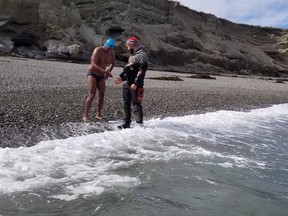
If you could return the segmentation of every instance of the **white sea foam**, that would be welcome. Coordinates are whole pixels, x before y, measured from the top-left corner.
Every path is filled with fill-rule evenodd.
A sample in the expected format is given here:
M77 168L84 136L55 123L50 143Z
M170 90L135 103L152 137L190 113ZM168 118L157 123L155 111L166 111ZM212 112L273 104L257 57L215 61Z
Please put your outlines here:
M225 168L238 167L252 167L265 168L266 163L260 160L251 158L242 153L240 148L237 152L237 146L229 141L236 140L242 148L248 147L252 150L251 144L240 139L251 135L259 127L264 130L266 123L278 121L280 122L288 117L288 104L282 104L263 109L256 109L248 112L221 111L210 113L177 117L171 117L163 119L153 119L146 122L144 127L135 126L134 128L125 130L114 130L60 140L43 141L32 147L8 148L0 149L0 193L5 194L17 192L32 192L50 188L59 187L58 192L49 197L67 200L75 199L80 196L99 195L105 191L123 187L133 187L141 183L140 177L134 174L116 174L117 170L126 169L136 164L143 164L151 162L164 161L189 158L195 160L195 163L208 163ZM270 133L268 125L265 133ZM115 127L114 123L111 123L111 128ZM220 145L224 150L219 151ZM261 142L258 147L264 146Z

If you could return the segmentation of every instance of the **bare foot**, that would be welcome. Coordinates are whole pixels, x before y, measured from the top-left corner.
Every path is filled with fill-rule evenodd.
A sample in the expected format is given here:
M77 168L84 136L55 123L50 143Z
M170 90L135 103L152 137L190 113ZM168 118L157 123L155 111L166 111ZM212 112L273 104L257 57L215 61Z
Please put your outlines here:
M83 116L82 119L83 122L88 122L89 120L87 116Z
M102 120L102 117L97 115L95 118L96 122L98 120Z

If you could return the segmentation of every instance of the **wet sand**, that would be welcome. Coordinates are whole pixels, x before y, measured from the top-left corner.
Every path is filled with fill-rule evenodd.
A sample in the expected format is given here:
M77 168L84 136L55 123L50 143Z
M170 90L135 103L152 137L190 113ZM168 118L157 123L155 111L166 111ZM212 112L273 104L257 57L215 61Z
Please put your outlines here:
M6 147L31 146L42 140L43 136L38 135L43 132L43 127L58 130L61 125L70 123L81 125L81 120L84 102L87 95L86 78L87 64L80 64L17 58L7 57L0 57L0 147ZM145 120L158 117L177 116L202 113L220 110L232 110L241 111L283 103L288 103L288 82L277 83L275 78L262 77L218 76L211 75L214 79L200 79L188 78L191 74L186 73L166 72L147 70L145 85L145 94L143 103L144 115ZM103 115L104 120L99 124L104 124L108 121L119 121L123 118L122 99L122 86L116 86L113 81L123 69L116 67L113 71L114 78L108 78ZM152 79L156 77L169 77L177 76L184 81L172 81ZM91 124L94 124L96 106L95 101L90 112ZM63 131L58 131L59 139Z

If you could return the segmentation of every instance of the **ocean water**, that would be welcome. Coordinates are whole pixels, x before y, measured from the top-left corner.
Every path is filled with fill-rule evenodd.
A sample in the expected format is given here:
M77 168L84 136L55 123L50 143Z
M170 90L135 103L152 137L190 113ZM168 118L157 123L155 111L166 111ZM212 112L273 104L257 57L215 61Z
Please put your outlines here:
M98 132L91 134L79 133L73 137L43 141L31 147L8 148L0 149L0 216L14 215L29 216L65 215L70 216L112 215L139 216L161 215L230 216L287 216L288 204L288 104L281 104L270 107L243 112L229 111L220 111L180 117L171 117L146 121L143 127L136 126L125 130L117 130L116 125L120 122L109 122ZM74 125L75 132L84 131L90 127L103 127L99 125ZM65 125L71 129L74 124Z

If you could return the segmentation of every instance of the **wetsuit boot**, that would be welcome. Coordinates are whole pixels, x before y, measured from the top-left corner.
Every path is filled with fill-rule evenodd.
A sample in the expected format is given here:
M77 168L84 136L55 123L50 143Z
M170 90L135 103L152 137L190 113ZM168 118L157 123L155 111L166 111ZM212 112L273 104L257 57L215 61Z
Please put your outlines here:
M125 129L130 128L130 124L125 123L116 127L119 129Z

